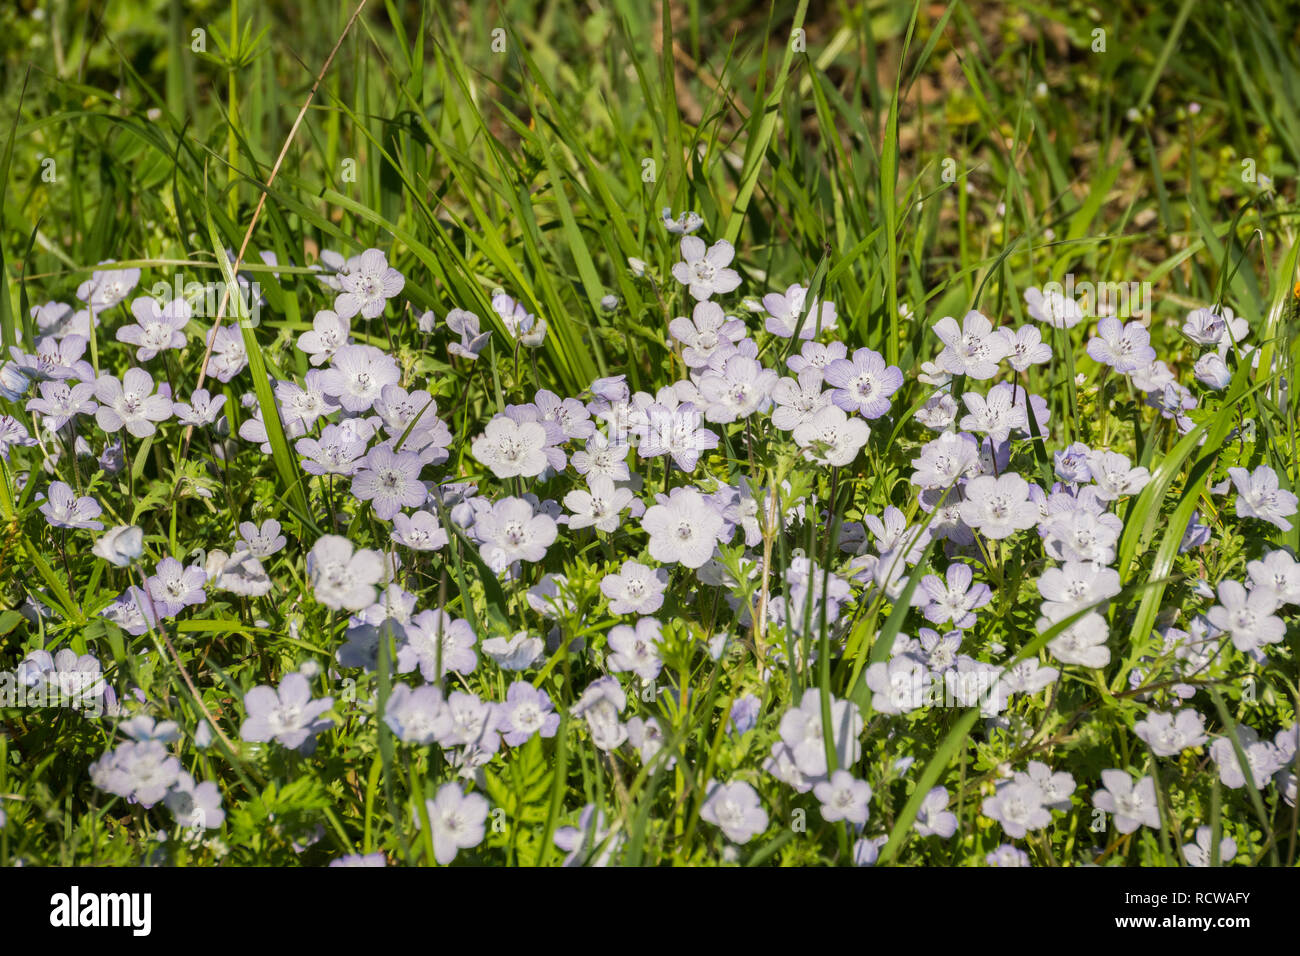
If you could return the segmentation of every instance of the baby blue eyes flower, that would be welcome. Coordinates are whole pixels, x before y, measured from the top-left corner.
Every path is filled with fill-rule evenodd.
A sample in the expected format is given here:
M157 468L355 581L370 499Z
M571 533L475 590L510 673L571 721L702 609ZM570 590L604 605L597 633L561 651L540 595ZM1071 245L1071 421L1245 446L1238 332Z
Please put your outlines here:
M1150 345L1150 334L1141 322L1134 320L1126 324L1113 317L1104 317L1098 324L1096 336L1090 340L1087 346L1088 355L1101 364L1108 365L1121 374L1132 373L1156 360L1156 352Z
M756 695L746 695L736 699L733 704L729 716L730 731L737 735L742 735L753 729L756 725L761 706L761 700Z
M1236 511L1239 516L1267 521L1283 531L1290 531L1292 526L1286 518L1297 513L1297 499L1295 494L1280 488L1277 473L1266 465L1259 465L1252 473L1241 467L1228 468L1228 474L1237 491Z
M474 526L474 534L482 544L481 552L488 565L499 573L517 561L540 562L558 535L558 527L554 519L544 513L538 514L526 499L510 497L501 499L479 514Z
M125 429L135 438L143 438L155 434L156 424L172 417L172 403L168 395L154 393L154 382L149 373L137 367L126 370L121 380L105 373L95 381L95 396L99 403L95 413L96 422L103 431L110 433Z
M686 211L674 219L672 207L664 207L661 214L661 220L665 228L671 234L688 235L699 229L704 223L703 218L693 211Z
M824 368L824 381L833 388L831 395L833 402L846 412L856 412L868 419L876 419L888 414L890 407L889 399L903 384L903 377L899 368L887 365L880 353L865 348L854 351L852 359L835 359Z
M320 716L333 706L333 697L313 699L307 679L297 671L285 675L277 690L265 685L259 685L244 695L244 706L247 715L241 726L240 737L247 742L268 742L273 740L288 748L308 754L314 750L318 734L332 725L334 720Z
M308 355L312 366L320 366L329 361L337 350L348 343L350 331L350 322L329 309L318 311L314 317L312 330L302 333L297 340L297 348Z
M196 784L192 775L187 772L181 772L164 799L165 804L172 813L178 825L193 831L219 828L225 820L225 812L222 806L222 799L216 783L211 781Z
M560 715L554 711L552 701L546 692L534 687L526 681L520 680L511 684L504 702L499 705L500 725L504 742L511 747L521 745L538 733L545 738L554 737L559 727Z
M733 246L725 240L720 240L710 247L696 236L684 236L680 245L682 260L673 266L672 274L682 285L687 286L689 294L698 301L709 300L713 295L730 293L740 286L741 278L735 270L728 268L735 255Z
M441 865L449 865L461 850L472 849L482 842L486 833L485 823L490 807L486 798L476 793L466 794L457 783L452 782L441 785L433 800L426 800L426 810L433 839L435 860ZM417 827L422 826L421 816L417 811L415 818Z
M164 304L150 296L133 299L131 310L138 323L119 328L116 333L116 340L137 346L136 357L141 362L148 361L164 351L183 349L186 343L184 328L192 315L192 308L184 298L178 298Z
M453 309L445 316L448 329L460 336L460 341L448 343L448 352L452 355L474 362L491 337L491 330L480 333L480 319L476 314L460 309Z
M206 599L203 588L207 580L207 572L196 566L185 567L176 558L168 557L158 563L155 574L145 580L145 586L158 615L165 618L175 617L185 607L204 603Z
M143 532L140 527L133 525L112 527L97 539L92 549L95 555L118 567L126 567L142 555L143 549Z
M549 443L547 429L541 423L534 421L517 422L504 415L498 415L489 422L483 434L472 441L472 454L499 478L521 477L536 477L549 465L545 449Z
M326 535L318 539L307 559L308 577L318 602L331 609L358 611L374 603L375 587L386 575L382 554L370 549L356 549L346 538L336 535Z
M768 316L765 322L765 330L782 338L793 338L798 327L800 339L810 340L825 332L834 331L838 325L835 303L814 300L810 304L807 300L808 287L795 284L788 287L785 293L772 293L763 297L762 304Z
M350 271L346 274L340 274L338 281L343 291L336 297L334 310L341 319L350 319L359 314L365 319L372 319L381 314L388 300L398 295L404 287L405 280L401 273L389 266L385 254L377 249L366 249L355 263L349 263Z
M1011 844L1004 843L986 855L985 860L986 864L991 867L1028 867L1032 865L1027 853Z
M283 549L286 543L286 538L281 532L281 523L274 519L267 519L260 526L250 522L242 522L238 528L240 536L238 545L257 558L269 557Z
M779 730L782 742L788 747L795 766L801 773L814 778L825 777L827 770L825 731L823 727L820 691L815 687L805 691L797 708L787 711L780 721ZM854 765L861 756L861 743L858 739L865 724L857 705L849 701L831 698L832 745L839 767Z
M1013 780L1002 784L993 796L984 799L981 806L981 814L1000 823L1007 836L1018 839L1024 837L1028 831L1041 829L1051 822L1051 812L1043 805L1044 797L1040 788L1031 781L1018 782Z
M450 728L450 718L447 712L442 692L436 685L428 684L414 689L405 684L395 684L387 702L384 713L384 722L401 741L425 746L446 735Z
M363 412L370 409L386 385L398 384L400 372L393 357L371 345L343 345L334 352L330 366L320 377L321 388L325 395L335 400L348 412Z
M950 797L948 792L943 786L937 786L928 791L919 808L914 825L916 832L923 837L934 835L944 839L949 839L956 833L958 822L955 814L947 810Z
M1277 605L1275 594L1267 590L1248 591L1239 581L1225 580L1218 585L1218 604L1205 613L1209 621L1217 629L1229 635L1234 646L1243 652L1256 651L1264 645L1281 643L1286 633L1286 624L1276 615Z
M1184 709L1175 714L1152 712L1144 719L1134 724L1134 733L1148 745L1154 754L1166 757L1175 756L1184 750L1203 745L1207 740L1202 716L1192 709Z
M712 783L706 790L707 796L699 811L701 819L718 827L731 842L744 845L767 828L768 818L757 793L749 784L742 781L736 781L729 784Z
M1215 353L1211 352L1202 356L1195 364L1193 370L1196 379L1207 388L1218 391L1227 387L1230 383L1232 375L1231 371L1223 359Z
M509 334L521 344L529 347L536 348L542 346L547 330L547 322L527 311L523 304L503 293L497 293L491 300L493 311L497 313Z
M837 406L831 405L820 409L794 428L792 435L795 442L803 451L805 457L811 461L827 466L838 467L847 465L855 460L870 436L870 427L862 419L849 417L847 413Z
M484 654L491 659L504 671L524 671L540 657L544 650L544 642L539 638L531 637L527 631L521 631L510 637L493 637L482 641L480 647Z
M935 361L941 368L954 375L965 375L972 379L983 380L992 378L997 372L999 362L1008 354L1009 346L1005 336L995 331L989 319L977 311L972 310L965 315L960 326L953 317L944 317L932 329L945 346Z
M1039 507L1029 500L1029 484L1016 473L1010 472L997 477L982 475L967 482L964 489L965 498L960 505L961 520L988 538L1001 539L1033 527L1039 520Z
M606 665L611 672L631 671L647 684L653 681L659 674L663 665L658 646L661 635L661 626L658 620L650 617L642 617L634 627L619 624L610 630L607 639L609 653L606 659Z
M864 781L859 780L846 770L837 769L830 777L814 786L813 793L821 804L821 815L828 822L845 821L861 826L866 824L869 814L868 802L872 794L870 786Z
M43 495L38 493L38 500L42 499L39 509L51 527L90 530L102 530L104 524L97 520L103 509L94 498L89 496L78 497L71 487L62 481L53 481Z
M352 495L360 501L370 501L375 515L383 520L391 520L404 508L418 507L425 502L428 492L419 477L423 464L419 455L413 452L394 452L387 447L377 446L370 451L362 468L353 475L351 489Z
M1196 829L1194 842L1183 845L1183 854L1188 866L1195 867L1209 867L1213 858L1212 851L1212 826L1201 826ZM1236 856L1238 847L1235 840L1229 836L1222 836L1219 848L1219 864L1226 864Z
M1159 830L1161 823L1153 777L1145 776L1136 781L1125 771L1117 769L1102 770L1101 776L1104 789L1094 792L1092 800L1093 806L1112 814L1116 828L1123 834L1131 833L1141 826L1147 826Z
M642 527L650 536L649 551L652 558L665 563L679 563L691 569L700 569L712 556L725 520L694 488L676 488L668 501L649 507L642 518Z

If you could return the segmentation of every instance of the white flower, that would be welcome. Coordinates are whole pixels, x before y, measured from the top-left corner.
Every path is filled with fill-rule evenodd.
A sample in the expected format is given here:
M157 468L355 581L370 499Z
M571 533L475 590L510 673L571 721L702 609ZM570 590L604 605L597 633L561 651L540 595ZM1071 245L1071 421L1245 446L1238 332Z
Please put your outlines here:
M368 549L357 550L349 540L339 535L324 535L317 541L308 557L307 566L308 576L317 601L334 610L360 611L375 602L375 587L385 575L385 562L380 552Z
M98 538L92 548L93 554L119 567L127 567L143 553L143 532L140 527L133 525L112 527Z
M484 433L473 440L471 450L475 458L487 466L498 478L523 477L536 477L547 467L548 459L543 449L547 442L547 429L538 422L518 423L504 415L498 415L489 422Z
M401 292L405 280L401 273L388 265L385 254L377 249L366 249L354 264L350 263L351 271L346 275L340 274L338 280L344 291L335 300L335 312L340 319L350 319L359 314L366 319L373 319L382 312L387 301Z
M672 274L681 283L687 286L691 296L700 301L709 299L712 295L731 292L739 287L741 280L738 272L727 267L734 257L734 247L725 240L720 240L711 247L706 247L704 241L694 236L685 236L681 241L680 247L683 260L672 267Z
M711 558L724 522L721 515L695 488L677 488L666 503L657 504L647 509L642 519L642 527L650 536L649 551L652 557L664 563L680 563L689 568L698 569Z
M805 457L820 464L837 467L850 464L857 456L870 436L870 426L859 417L851 417L838 406L829 405L815 412L811 417L794 428L792 436L797 445L804 450Z

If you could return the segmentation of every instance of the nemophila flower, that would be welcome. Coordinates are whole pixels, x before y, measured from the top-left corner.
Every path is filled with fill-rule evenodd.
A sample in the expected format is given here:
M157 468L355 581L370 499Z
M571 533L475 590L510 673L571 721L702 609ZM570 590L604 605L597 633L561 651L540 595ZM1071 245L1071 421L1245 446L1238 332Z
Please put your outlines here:
M1203 745L1207 739L1204 729L1204 721L1200 714L1188 707L1175 713L1152 712L1144 719L1135 723L1134 733L1146 743L1157 756L1175 756L1187 749Z
M1237 727L1237 740L1256 788L1261 789L1267 784L1268 778L1278 770L1278 750L1272 742L1260 739L1258 733L1247 725L1239 723ZM1210 743L1209 752L1218 769L1221 782L1232 790L1245 787L1246 780L1242 766L1232 742L1228 737L1219 736Z
M675 317L669 325L669 333L683 346L682 357L688 368L696 369L706 367L710 359L721 347L738 342L745 337L745 326L742 320L727 316L721 306L709 301L700 301L695 304L691 318Z
M665 741L662 730L656 718L642 718L638 716L630 719L627 724L629 745L636 749L643 765L648 765L663 748ZM669 770L676 765L676 758L670 756L666 762L666 766Z
M1154 781L1149 775L1135 781L1125 770L1109 769L1100 772L1104 789L1094 792L1092 800L1093 806L1112 814L1117 829L1123 834L1131 833L1143 825L1156 829L1160 829L1161 823Z
M498 478L523 477L536 477L548 466L548 460L545 448L549 444L546 427L535 420L519 423L504 415L497 415L487 425L484 434L474 439L471 446L474 457L489 467Z
M578 474L590 477L596 475L605 475L616 481L627 481L631 475L626 460L630 447L627 443L613 442L602 433L596 432L588 439L585 448L573 452L571 462Z
M1281 550L1272 550L1265 553L1262 558L1248 562L1247 569L1250 589L1254 592L1268 593L1278 605L1289 604L1300 604L1300 563L1295 560L1289 552Z
M337 276L342 291L335 299L334 310L341 319L350 319L359 314L365 319L372 319L381 314L388 300L398 295L404 286L405 280L399 271L389 266L385 254L374 248L365 250L355 262L349 261L349 273Z
M643 682L650 683L659 675L663 665L658 646L661 634L661 624L653 617L641 617L634 628L627 625L617 625L610 630L607 636L608 653L606 657L606 665L612 673L628 671L636 674Z
M165 618L173 617L186 607L204 603L206 599L203 588L207 581L207 572L195 564L187 567L174 557L166 557L157 564L154 575L145 579L145 586L158 614Z
M274 518L263 521L260 526L251 522L242 522L238 527L240 537L237 542L238 546L246 550L256 557L261 558L268 557L283 549L287 540L281 532L281 523Z
M986 864L991 867L1007 868L1028 867L1032 866L1028 854L1023 850L1007 842L986 854L985 859Z
M914 828L919 835L923 837L934 835L944 839L949 839L955 834L958 824L956 815L947 809L950 798L948 791L943 786L936 786L927 792L917 812L914 824Z
M1121 527L1115 527L1120 521L1113 515L1096 515L1083 509L1053 514L1039 525L1039 531L1042 536L1044 548L1048 555L1060 561L1080 561L1106 564L1114 561L1116 544Z
M404 626L405 639L398 648L397 669L399 673L410 673L418 668L426 681L439 682L446 673L470 674L477 668L478 660L475 650L476 638L468 622L454 617L439 609L422 611L412 617Z
M965 433L944 432L924 445L918 458L912 460L911 465L915 470L910 481L924 489L946 489L952 486L961 478L978 474L980 463L979 445L974 437Z
M528 681L518 680L511 684L504 702L498 705L500 727L505 743L510 746L520 746L537 734L545 738L554 737L558 729L561 716L554 711L551 699L545 691L534 687Z
M926 575L919 584L930 602L923 609L927 620L939 624L950 622L954 628L963 629L973 627L977 619L975 611L992 600L992 592L986 583L973 584L973 572L969 565L954 561L946 571L946 582L935 575Z
M866 824L869 814L868 802L873 794L869 784L856 778L848 770L836 769L829 778L816 784L812 790L821 805L820 810L822 817L828 822L846 821L861 826Z
M138 323L121 327L116 332L117 341L137 346L136 357L139 361L148 361L164 351L183 349L186 343L184 328L192 315L192 308L184 298L178 298L162 303L150 295L134 299L131 304L131 311Z
M1186 420L1185 412L1196 407L1197 402L1194 396L1184 387L1176 383L1172 383L1159 390L1152 391L1147 394L1145 403L1159 412L1164 419L1171 419Z
M8 462L10 449L14 447L30 447L37 444L36 440L30 434L22 423L12 416L0 414L0 458Z
M593 804L587 803L582 810L576 827L568 826L557 829L553 838L557 847L567 854L563 863L564 867L586 866L606 868L621 850L626 840L626 834L622 831L611 834L604 813Z
M831 399L830 393L822 392L822 371L812 368L805 368L798 375L798 379L782 378L773 386L772 397L775 407L770 418L774 427L787 431L792 431L801 424L811 421L817 412L828 405Z
M286 674L277 688L261 684L244 695L244 708L247 715L240 728L240 739L249 742L277 742L286 747L308 755L315 749L316 735L332 725L333 719L320 717L334 705L332 696L313 700L309 682L300 672Z
M600 586L602 592L610 601L609 612L613 614L634 614L649 615L658 611L664 602L664 593L668 584L667 570L651 568L633 560L627 560L618 571L607 575L602 580Z
M1155 392L1177 382L1177 377L1164 361L1155 360L1141 365L1127 374L1132 385L1141 392Z
M826 384L832 387L831 399L838 406L848 412L857 412L867 419L880 418L889 412L890 404L889 399L903 384L902 372L896 367L887 365L883 357L873 350L862 348L855 351L851 359L836 359L828 364L823 373Z
M1030 781L1019 782L1014 780L1000 784L993 796L984 798L981 805L982 815L999 823L1007 836L1017 839L1023 838L1028 831L1042 829L1051 823L1051 813L1043 804L1043 794L1037 785Z
M661 220L665 228L669 233L687 235L696 231L703 225L703 218L693 211L687 211L674 218L672 207L663 207L661 214Z
M1042 665L1036 659L1028 658L1015 663L1003 676L1001 682L1008 693L1035 694L1049 686L1058 679L1059 673L1057 669Z
M105 681L99 660L91 654L79 655L69 648L64 648L52 655L46 650L30 651L18 665L13 674L21 685L43 696L50 706L67 706L77 709L95 708L101 706L110 711L116 703L116 695Z
M680 249L683 261L676 263L672 268L672 274L681 284L687 286L690 295L698 301L707 300L715 294L725 294L739 287L741 280L739 275L735 270L728 268L735 254L733 246L725 240L720 240L709 248L699 237L687 236L681 240Z
M576 605L572 598L567 577L563 574L547 574L542 576L538 583L527 591L526 597L529 607L544 617L559 619L576 612Z
M1233 311L1229 308L1215 306L1207 308L1199 308L1189 311L1181 330L1184 335L1194 343L1205 346L1214 346L1219 344L1228 328L1228 323L1233 319Z
M143 529L134 525L124 525L111 528L98 538L91 549L95 555L118 567L127 567L141 555L143 550Z
M118 729L136 741L156 740L165 744L173 742L180 739L181 735L178 724L173 721L165 721L157 722L151 717L145 714L139 714L129 719L121 722Z
M228 383L248 365L247 353L240 329L225 323L219 327L209 331L206 341L211 350L207 371L223 383Z
M170 791L165 795L164 802L179 826L190 830L215 829L221 826L225 818L221 795L216 783L212 781L196 783L191 773L181 771Z
M404 508L422 506L428 495L427 489L419 479L422 463L419 455L413 452L396 452L382 445L372 449L352 479L351 494L360 501L370 501L374 514L382 520L390 520Z
M1106 644L1109 634L1105 618L1093 610L1066 627L1048 643L1048 650L1062 663L1094 668L1104 667L1110 661L1110 652ZM1044 606L1045 616L1039 618L1037 624L1038 633L1046 632L1051 626L1077 612L1061 610L1061 606L1049 603Z
M627 740L627 728L617 719L627 704L626 695L614 677L600 677L589 684L570 711L572 715L585 719L594 746L603 751L612 751Z
M703 453L718 447L719 439L716 433L704 427L704 417L700 408L688 401L672 407L659 401L645 408L644 423L636 426L635 433L639 435L638 454L646 459L668 455L679 469L688 474L694 472Z
M920 647L918 655L932 672L941 673L951 668L956 663L957 653L964 637L960 630L954 630L941 634L931 628L921 628L918 632L918 640ZM896 639L896 649L898 644Z
M1046 569L1038 579L1037 587L1045 602L1043 612L1055 620L1114 596L1121 590L1119 575L1115 570L1092 562L1068 560L1060 567Z
M55 480L49 485L44 494L38 493L39 509L51 527L77 529L103 530L103 523L97 520L102 511L100 504L91 496L78 496L70 486L63 482Z
M1257 651L1262 645L1280 643L1285 636L1287 626L1275 613L1277 606L1275 594L1265 589L1249 591L1238 581L1224 580L1218 586L1218 604L1207 611L1206 616L1212 625L1230 636L1234 647L1243 652Z
M865 683L872 694L871 703L872 709L880 713L893 715L909 713L925 705L929 678L926 668L918 661L906 655L899 655L887 661L880 661L870 665L865 672Z
M446 315L446 322L449 329L460 337L460 342L450 342L447 347L449 354L463 358L469 361L475 361L490 339L491 331L480 333L480 318L474 313L459 309L453 309Z
M800 339L812 339L823 332L833 331L838 325L835 304L817 299L807 303L808 287L795 284L788 287L785 293L771 293L763 297L762 304L767 313L765 330L784 339L794 337L798 328Z
M448 782L441 786L433 799L425 801L425 807L433 840L435 860L441 865L449 865L461 850L472 849L482 843L486 832L485 823L490 807L487 798L477 793L466 794L456 782ZM415 818L417 828L423 826L421 816L417 811Z
M345 538L337 535L323 535L314 545L307 559L307 572L316 600L325 606L334 610L360 611L374 602L377 584L385 577L386 571L383 556L377 551L366 549L355 549L353 544Z
M535 398L535 406L539 415L539 419L545 426L551 423L558 426L566 439L586 440L595 434L595 424L591 419L590 413L580 400L573 398L562 398L557 394L546 389L539 389Z
M82 359L87 347L87 337L70 333L60 340L48 335L38 339L35 353L26 354L17 346L11 347L10 353L25 375L37 381L75 379L83 381L93 381L95 374L91 363Z
M350 331L350 322L329 309L318 311L314 317L312 330L302 333L297 340L297 348L309 356L311 365L319 366L331 360L336 351L348 343Z
M137 439L155 434L156 424L172 417L172 403L168 395L154 393L154 382L149 373L140 368L127 369L121 380L103 373L96 381L94 391L99 404L95 412L96 422L103 431L111 433L124 428Z
M1228 474L1237 490L1236 509L1238 516L1253 518L1269 522L1283 531L1291 531L1291 523L1284 519L1297 513L1297 496L1293 493L1280 488L1278 476L1274 470L1266 465L1259 465L1252 473L1241 467L1228 468Z
M188 403L172 402L172 411L181 426L205 427L214 423L219 416L227 400L227 396L223 394L212 396L207 389L197 389L192 394Z
M734 781L729 784L720 784L715 781L706 786L706 798L700 809L700 818L706 822L718 827L731 842L742 845L765 830L768 824L768 816L763 808L758 794L749 784L742 781Z
M1093 453L1088 446L1080 442L1075 442L1061 450L1054 452L1054 473L1060 480L1077 484L1083 484L1092 481L1092 475L1089 460Z
M139 282L141 275L140 268L124 268L122 269L98 269L92 272L91 278L82 282L76 291L77 299L88 304L93 312L100 312L113 307L124 301ZM116 260L101 260L100 266L114 264Z
M303 457L299 463L306 473L315 475L336 474L347 476L353 475L360 466L366 455L366 440L358 435L355 430L344 425L330 424L323 429L319 438L304 437L296 442L294 446L296 452Z
M1232 373L1222 357L1210 351L1198 359L1193 368L1193 372L1197 380L1206 388L1217 391L1225 388L1231 383Z
M1027 417L1024 405L1016 404L1012 386L1004 384L993 387L986 396L967 391L961 397L969 412L959 421L959 427L968 431L988 435L995 441L1001 442L1007 440L1012 430L1027 428Z
M787 356L786 363L788 368L797 375L807 370L813 370L822 375L826 367L834 361L847 358L847 347L841 342L832 342L825 344L809 341L803 343L799 354Z
M1144 467L1132 467L1129 458L1121 453L1108 451L1097 451L1092 454L1089 460L1089 465L1096 495L1102 501L1114 501L1122 497L1139 493L1150 480L1150 472Z
M1029 484L1016 473L1010 472L997 477L982 475L968 481L964 488L964 499L960 505L960 514L963 521L986 537L993 539L1006 538L1018 531L1033 527L1039 521L1039 508L1029 498Z
M454 691L448 696L446 713L448 720L445 731L437 740L442 748L464 747L466 757L490 755L496 752L500 747L499 716L497 706L470 693Z
M806 458L819 464L836 467L850 464L858 455L870 436L870 427L861 418L851 417L838 406L828 405L814 413L811 418L797 425L792 433L793 440L802 450Z
M722 515L694 488L680 487L673 490L668 500L649 507L641 519L642 528L650 537L648 550L652 558L663 563L680 563L689 568L698 569L711 558L724 522Z
M544 642L539 638L530 636L527 631L520 631L509 638L503 636L486 639L480 643L480 647L484 654L495 662L500 669L508 671L523 671L533 664L544 652Z
M729 731L737 735L741 735L753 729L756 725L761 706L761 701L756 695L748 694L735 699L729 714Z
M409 514L399 513L393 517L392 540L396 543L416 551L436 551L448 544L449 536L433 513L421 510Z
M944 317L933 327L934 331L945 346L936 359L938 365L952 375L965 375L973 379L982 380L990 379L997 373L998 363L1007 355L1008 345L1005 337L994 330L991 321L978 311L972 310L965 315L960 326L953 317Z
M238 550L229 557L215 574L213 584L217 589L247 597L255 597L267 594L273 588L273 583L256 556L245 550Z
M499 574L516 561L537 562L543 559L549 546L556 540L558 528L554 519L543 513L536 513L532 504L527 499L511 497L498 500L488 509L479 514L474 526L475 535L482 543L483 559Z
M728 423L740 420L768 407L772 390L779 378L776 372L761 365L756 359L740 353L735 353L720 362L716 355L710 368L700 376L698 384L701 395L707 404L704 417L710 422Z
M140 636L157 624L157 617L152 599L140 588L131 586L102 612L104 617L132 636Z
M547 330L547 322L527 311L522 303L503 293L498 293L492 297L491 306L501 319L508 333L521 344L529 347L536 348L542 346Z
M1150 345L1150 334L1140 321L1134 320L1126 324L1111 315L1099 320L1095 337L1088 341L1087 354L1100 364L1111 366L1117 373L1126 374L1132 372L1156 360L1156 352Z
M596 476L590 480L589 490L576 489L565 495L564 504L572 513L568 526L573 529L594 526L600 530L611 533L617 530L620 524L620 515L632 502L635 496L631 490L617 487L608 476Z
M1060 291L1050 289L1046 294L1036 287L1025 290L1024 296L1027 306L1027 311L1031 318L1059 329L1071 329L1084 318L1082 310L1075 300L1067 297Z
M0 397L10 401L19 401L26 393L32 382L23 366L15 362L0 363Z
M1189 867L1209 867L1213 858L1212 847L1213 832L1211 826L1198 826L1195 832L1195 842L1185 844L1182 849L1184 858ZM1230 836L1222 836L1219 846L1219 864L1229 863L1237 854L1237 842Z
M1067 772L1055 772L1045 763L1032 760L1028 762L1026 771L1015 772L1013 779L1019 783L1031 783L1039 789L1044 806L1051 810L1069 811L1071 804L1070 798L1076 788L1076 783L1072 775Z
M400 372L394 359L384 351L370 345L343 345L334 352L330 367L324 371L320 379L321 388L326 395L334 399L348 412L362 412L370 409L386 385L395 384L400 380Z
M825 732L823 727L820 689L813 687L805 691L797 707L786 712L780 721L779 730L782 742L789 748L795 765L802 773L815 778L824 777L827 772ZM830 701L832 746L839 767L853 766L861 756L861 745L859 739L864 723L857 705L849 701L836 699L832 696Z
M302 385L286 380L276 382L273 390L279 412L290 434L295 436L303 434L316 423L318 419L336 410L338 406L336 401L325 394L322 383L325 374L323 370L314 369L307 372Z
M123 743L91 764L89 770L91 781L97 788L116 795L147 810L165 798L169 789L176 784L182 771L180 761L170 753L162 743L152 740L143 742L131 741Z
M63 303L51 301L43 304L32 305L29 309L29 315L34 321L37 335L60 339L72 333L87 337L89 333L89 313L84 311L76 314L80 319L74 318L73 306ZM100 325L97 317L94 325ZM82 329L83 322L86 327Z
M1004 327L998 330L1003 336L1007 344L1006 360L1011 368L1017 372L1024 371L1036 364L1042 364L1050 361L1052 353L1051 347L1042 341L1041 332L1034 326L1023 326L1015 330Z
M426 746L447 732L450 722L443 694L440 688L432 683L415 688L399 683L394 686L385 706L383 721L401 741Z

